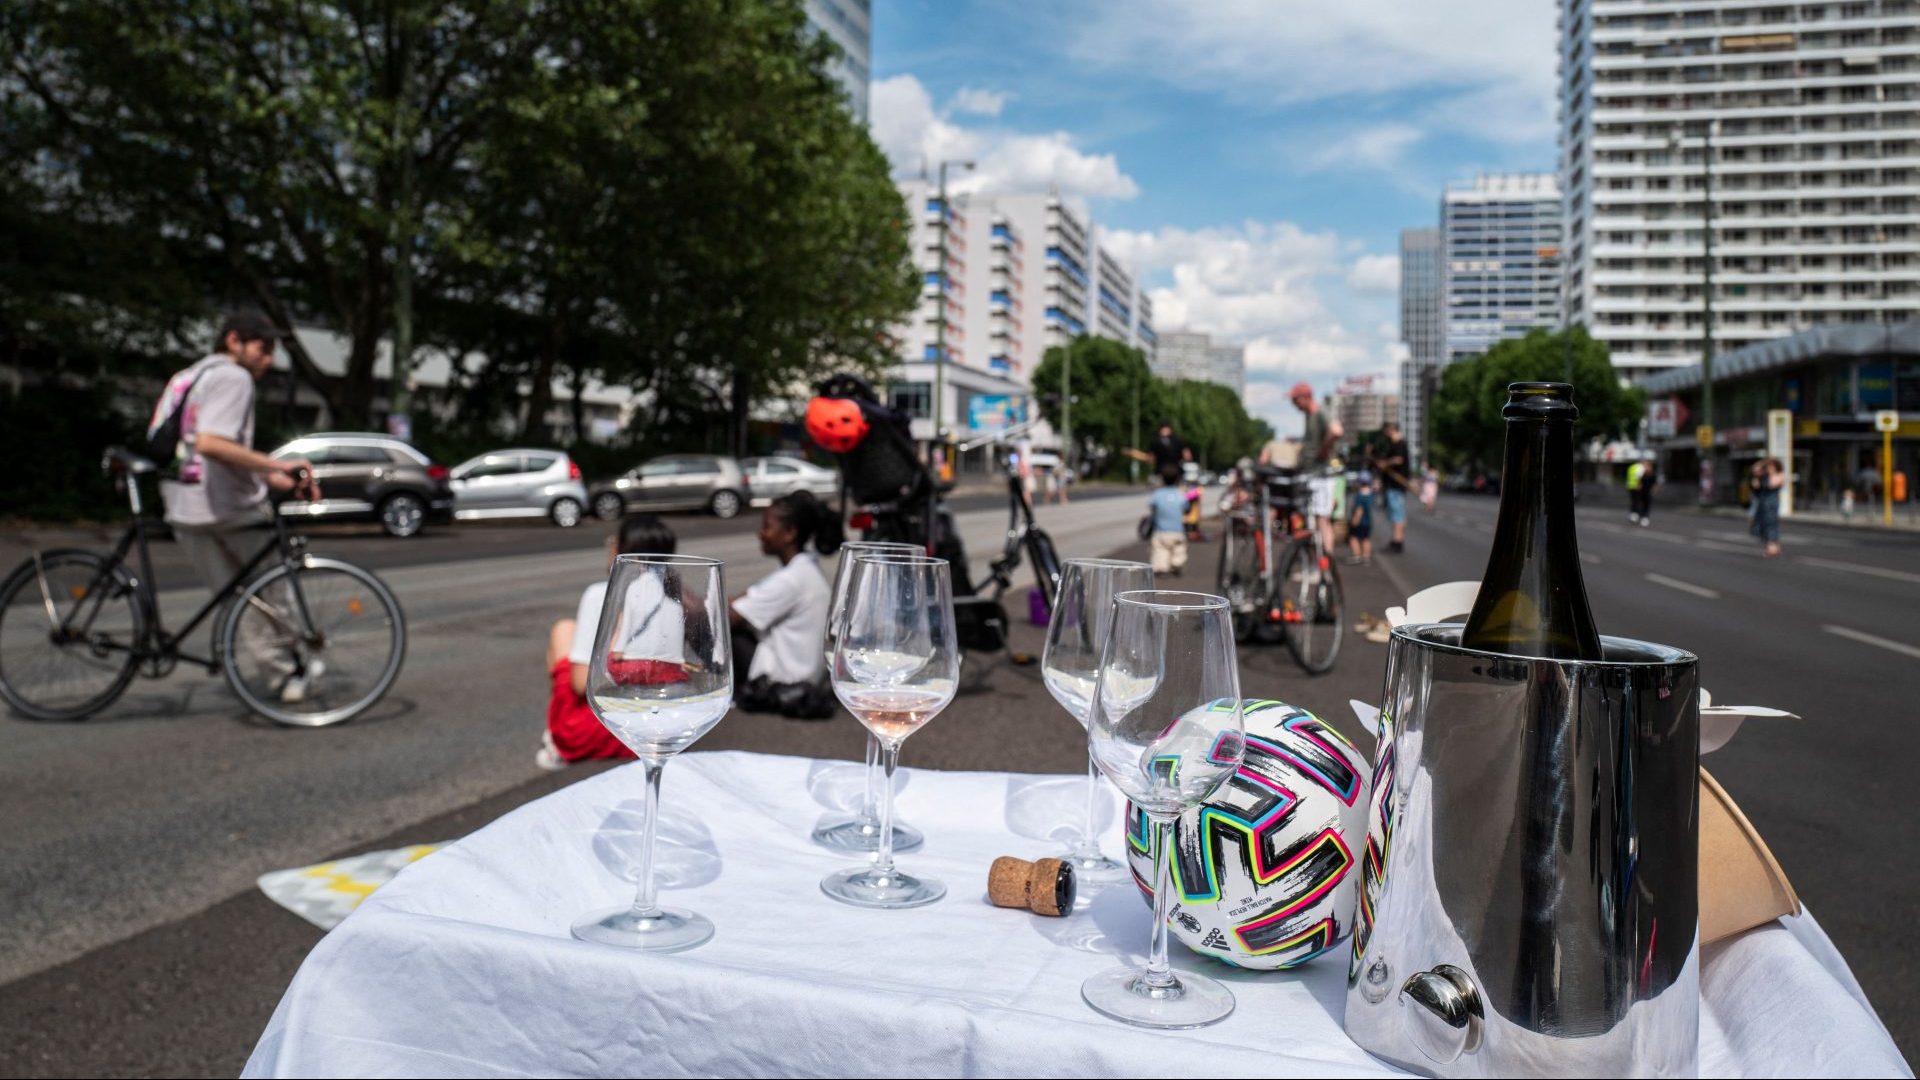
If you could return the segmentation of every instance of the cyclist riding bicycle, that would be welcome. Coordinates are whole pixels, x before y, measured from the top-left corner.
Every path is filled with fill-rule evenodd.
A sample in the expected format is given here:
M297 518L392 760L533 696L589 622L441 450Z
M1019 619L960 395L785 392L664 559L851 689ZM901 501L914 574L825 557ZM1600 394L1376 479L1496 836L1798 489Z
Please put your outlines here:
M276 460L253 449L255 384L271 366L276 343L284 336L272 322L256 310L238 310L226 314L210 354L171 377L157 404L147 431L152 441L170 420L177 420L178 437L172 460L159 462L163 472L160 487L168 525L209 591L216 593L246 565L253 545L240 541L239 532L269 524L268 490L295 491L308 500L319 498L309 463L303 459ZM316 672L276 658L288 675L281 699L299 701Z

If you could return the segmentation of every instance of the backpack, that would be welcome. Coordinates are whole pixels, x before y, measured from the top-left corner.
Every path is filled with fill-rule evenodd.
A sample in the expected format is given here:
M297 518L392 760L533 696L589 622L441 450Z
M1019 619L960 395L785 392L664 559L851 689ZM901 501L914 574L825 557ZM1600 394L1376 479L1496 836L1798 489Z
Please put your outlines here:
M182 435L182 422L184 410L195 387L206 372L205 368L196 373L173 409L149 431L145 447L145 455L163 470L173 464L178 454Z

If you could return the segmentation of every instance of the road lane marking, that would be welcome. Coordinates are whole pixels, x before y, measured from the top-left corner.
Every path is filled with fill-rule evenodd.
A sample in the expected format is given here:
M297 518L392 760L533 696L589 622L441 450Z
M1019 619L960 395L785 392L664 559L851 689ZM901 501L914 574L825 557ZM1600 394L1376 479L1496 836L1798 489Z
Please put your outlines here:
M1691 541L1684 537L1659 531L1643 528L1639 534L1648 538L1676 544L1687 544Z
M1915 658L1920 660L1920 647L1894 641L1864 632L1841 626L1828 624L1822 627L1826 632Z
M1738 554L1758 556L1760 550L1757 544L1751 544L1740 545L1717 540L1703 539L1698 539L1693 542L1698 546L1713 550Z
M1823 568L1868 575L1912 583L1920 583L1920 574L1837 560L1824 559L1819 557L1799 556L1796 560L1802 563Z
M1655 573L1646 573L1644 578L1653 583L1708 599L1718 599L1721 595L1718 591Z
M1593 565L1601 565L1603 561L1599 556L1584 552L1580 555L1583 561Z

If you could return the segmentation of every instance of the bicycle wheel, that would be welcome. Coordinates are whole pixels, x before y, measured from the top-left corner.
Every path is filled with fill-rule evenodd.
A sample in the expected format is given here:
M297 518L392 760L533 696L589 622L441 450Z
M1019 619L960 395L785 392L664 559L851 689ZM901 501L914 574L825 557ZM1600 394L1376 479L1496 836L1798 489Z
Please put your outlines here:
M407 643L404 617L396 599L375 575L351 564L323 557L309 557L291 569L279 565L252 579L231 602L223 622L220 640L226 677L235 692L248 707L279 724L316 728L347 721L376 703L396 679Z
M0 695L15 711L35 720L67 721L84 719L116 700L134 676L139 665L132 648L145 639L146 608L125 567L109 567L105 557L86 551L55 551L23 563L0 586Z
M1319 553L1311 538L1294 541L1286 550L1273 607L1278 610L1288 649L1303 669L1312 674L1323 674L1333 667L1343 640L1344 595L1338 572L1331 559Z
M1259 551L1253 526L1243 518L1231 517L1223 533L1217 587L1229 603L1236 643L1245 643L1253 637L1263 616L1260 583Z

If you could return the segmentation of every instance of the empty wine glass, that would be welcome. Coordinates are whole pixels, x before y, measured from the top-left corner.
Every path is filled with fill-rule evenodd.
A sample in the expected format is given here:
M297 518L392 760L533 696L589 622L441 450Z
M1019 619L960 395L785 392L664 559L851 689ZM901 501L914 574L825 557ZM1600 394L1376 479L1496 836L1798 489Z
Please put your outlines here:
M864 797L859 813L849 819L822 825L813 831L812 838L816 843L839 850L870 852L877 850L879 830L878 787L881 777L881 743L871 732L867 741ZM839 636L839 624L844 615L848 568L859 554L888 553L911 556L924 555L924 549L916 544L876 541L856 541L843 544L833 583L824 649L827 668L832 671L834 648ZM895 820L892 841L895 852L913 851L923 844L922 834L910 826Z
M903 740L950 704L956 689L960 658L953 613L950 571L946 559L871 553L856 555L848 571L847 605L835 651L831 677L837 697L883 744L884 780L880 788L880 842L872 862L831 874L821 882L824 893L840 901L867 907L905 908L934 902L946 894L944 883L902 873L893 865L893 781Z
M1153 587L1152 567L1145 563L1108 559L1076 558L1066 560L1048 626L1042 661L1044 683L1057 702L1086 729L1106 635L1111 622L1114 594ZM1101 854L1095 829L1096 806L1100 793L1100 774L1089 753L1084 823L1076 843L1065 856L1082 878L1091 881L1116 879L1126 874L1126 866Z
M590 913L572 924L573 935L585 941L659 951L676 951L695 947L713 936L713 923L695 912L658 906L653 866L661 776L666 761L702 736L723 717L732 704L733 675L722 563L712 559L672 555L620 555L612 567L588 674L587 696L594 713L609 730L636 754L645 772L646 792L638 892L632 905Z
M1134 1025L1162 1028L1191 1028L1218 1021L1232 1012L1235 998L1223 984L1202 975L1172 972L1166 952L1172 883L1170 850L1173 824L1183 812L1205 801L1238 767L1245 752L1230 607L1223 597L1188 592L1134 591L1117 594L1090 715L1089 745L1098 768L1149 818L1155 864L1150 960L1144 970L1123 967L1092 976L1082 986L1083 997L1095 1010Z

